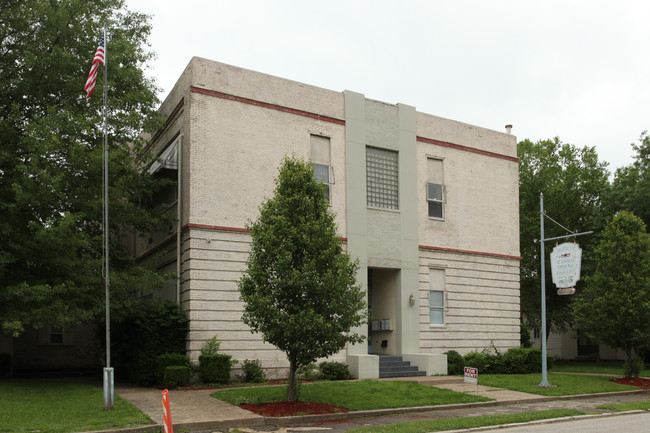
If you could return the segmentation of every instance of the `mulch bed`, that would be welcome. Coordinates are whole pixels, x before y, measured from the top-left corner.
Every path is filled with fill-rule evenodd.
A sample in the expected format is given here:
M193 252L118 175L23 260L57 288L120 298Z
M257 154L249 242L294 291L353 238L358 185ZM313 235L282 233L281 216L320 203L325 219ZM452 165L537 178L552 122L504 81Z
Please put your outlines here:
M646 378L634 377L627 377L625 378L611 379L611 381L617 383L627 385L635 386L645 390L650 390L650 379Z
M309 402L274 402L270 403L265 403L257 405L251 404L241 404L240 407L260 415L268 417L279 417L303 415L319 414L342 413L348 412L348 409L325 404Z

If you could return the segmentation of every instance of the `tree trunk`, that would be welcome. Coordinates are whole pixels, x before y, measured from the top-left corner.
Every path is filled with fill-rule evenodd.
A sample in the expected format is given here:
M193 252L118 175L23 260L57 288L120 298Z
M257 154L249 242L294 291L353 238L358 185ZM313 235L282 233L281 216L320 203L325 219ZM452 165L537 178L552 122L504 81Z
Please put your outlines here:
M625 348L626 358L626 364L625 373L626 377L631 377L634 375L633 372L633 363L632 350L632 346L628 344Z
M289 373L288 382L287 398L288 402L294 402L296 399L296 383L295 379L296 373L296 363L295 359L290 359L290 369Z

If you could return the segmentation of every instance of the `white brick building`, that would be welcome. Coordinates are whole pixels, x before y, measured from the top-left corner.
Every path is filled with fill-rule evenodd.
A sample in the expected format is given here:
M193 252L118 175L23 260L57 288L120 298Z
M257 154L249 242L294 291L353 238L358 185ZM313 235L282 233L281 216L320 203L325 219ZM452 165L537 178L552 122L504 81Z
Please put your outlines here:
M264 343L241 322L242 305L236 284L245 266L250 239L244 224L257 217L259 203L271 196L281 160L290 153L313 161L321 178L329 184L331 206L348 252L360 260L359 281L367 291L374 322L360 331L369 336L369 342L349 347L333 359L348 362L354 374L361 377L377 377L377 354L401 355L430 374L440 372L441 353L453 349L463 353L496 345L500 350L519 345L519 273L518 166L515 136L417 112L414 107L368 100L360 93L332 91L194 57L159 110L167 121L150 148L169 162L151 170L180 180L177 194L172 187L167 198L180 223L169 227L169 231L143 239L136 245L136 256L169 271L179 270L180 281L164 290L160 296L178 300L191 319L187 351L195 361L204 342L216 334L221 342L221 350L239 360L259 359L271 376L284 374L288 364L283 353Z

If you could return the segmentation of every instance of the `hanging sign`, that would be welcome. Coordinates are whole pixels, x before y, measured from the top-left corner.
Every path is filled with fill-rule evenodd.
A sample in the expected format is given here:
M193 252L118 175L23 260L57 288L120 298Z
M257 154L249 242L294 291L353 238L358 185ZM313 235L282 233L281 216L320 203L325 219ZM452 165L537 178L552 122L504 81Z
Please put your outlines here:
M551 268L553 283L560 289L573 288L580 278L582 250L577 243L567 242L556 246L552 251L550 255L551 261ZM563 293L557 292L560 294L572 294L576 291L564 291Z

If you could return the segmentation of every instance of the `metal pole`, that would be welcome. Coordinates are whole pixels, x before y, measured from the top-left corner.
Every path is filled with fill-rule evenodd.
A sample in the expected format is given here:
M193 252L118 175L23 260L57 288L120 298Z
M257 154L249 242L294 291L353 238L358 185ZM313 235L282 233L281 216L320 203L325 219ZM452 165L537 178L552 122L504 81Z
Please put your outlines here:
M105 243L105 305L106 311L105 315L106 327L106 366L104 369L103 381L104 399L104 410L112 410L114 406L114 390L113 369L111 368L110 315L110 295L109 260L109 187L108 177L109 173L108 168L108 142L107 119L107 46L106 22L104 22L103 34L104 38L104 78L103 99L104 105L103 109L104 133L104 221Z
M547 379L547 365L546 322L546 301L545 296L546 292L545 271L545 260L544 229L544 212L543 193L540 193L540 221L541 235L540 239L541 249L541 330L542 362L542 380L539 386L542 387L551 387Z
M181 308L181 261L182 257L181 248L182 233L181 235L182 223L182 171L181 173L182 165L182 145L183 137L181 134L178 139L177 152L177 220L178 218L177 227L177 248L176 257L177 261L176 268L177 272L176 291L176 300L180 311Z

